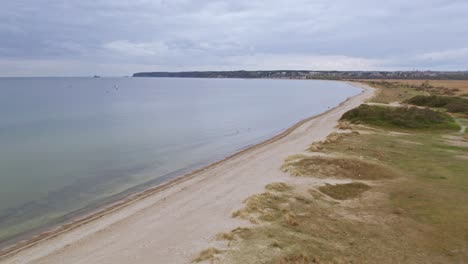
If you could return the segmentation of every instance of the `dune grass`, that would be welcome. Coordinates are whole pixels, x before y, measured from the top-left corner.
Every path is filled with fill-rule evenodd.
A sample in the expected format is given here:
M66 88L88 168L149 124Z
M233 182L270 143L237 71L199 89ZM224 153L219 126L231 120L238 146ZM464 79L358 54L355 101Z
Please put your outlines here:
M437 223L444 232L449 230L454 231L454 227L465 229L468 237L468 223L462 219L468 219L468 204L459 205L459 201L468 201L468 178L465 174L468 170L468 163L464 160L456 157L468 155L468 147L450 145L445 138L448 134L436 131L405 134L397 134L385 132L376 132L363 136L353 136L344 138L339 142L325 146L323 151L327 153L339 153L352 156L360 156L376 162L381 162L402 172L406 180L405 184L396 186L390 193L392 201L396 207L404 208L414 219L426 221L433 224ZM464 136L456 132L448 133L461 142Z
M264 193L252 196L245 201L245 206L235 216L255 223L246 236L230 240L230 248L225 254L226 263L443 263L464 263L468 261L468 204L461 201L468 201L468 163L457 156L468 155L468 147L449 145L446 138L463 141L463 135L456 131L430 130L390 131L386 129L368 129L361 125L352 125L353 129L359 129L362 133L352 133L321 144L322 150L328 156L316 157L294 155L286 160L283 169L295 175L330 178L378 180L373 183L372 188L361 182L315 186L290 186L286 189L273 187L283 185L270 185Z
M405 80L384 80L370 81L362 80L361 82L365 83L378 89L375 96L370 100L371 102L388 104L394 102L401 102L418 95L438 95L453 96L457 95L462 96L466 96L465 94L468 89L468 81L452 82L419 80L415 81Z
M382 80L379 82L394 83L400 85L409 87L415 89L427 91L433 94L453 95L457 95L464 96L468 91L468 80Z
M420 92L410 85L400 83L396 83L383 81L362 81L362 82L371 86L378 88L374 97L369 101L376 103L384 103L386 104L399 101L403 101L417 95L424 94L421 90Z
M337 178L346 179L369 180L376 180L394 178L395 174L393 171L379 164L374 163L354 158L346 158L330 157L315 156L311 157L307 157L299 160L286 161L282 167L282 170L289 173L294 176L305 176L319 178Z
M208 249L201 251L198 257L193 260L192 262L198 263L199 262L210 260L210 261L214 260L216 255L222 253L222 251L215 248L208 248Z
M292 187L285 183L279 182L281 183L273 183L269 184L265 187L267 190L281 192L288 191L292 189Z
M329 196L337 200L345 200L355 198L359 196L364 192L370 189L371 187L366 184L359 182L352 182L354 183L340 184L333 185L329 184L322 186L319 187L319 190Z

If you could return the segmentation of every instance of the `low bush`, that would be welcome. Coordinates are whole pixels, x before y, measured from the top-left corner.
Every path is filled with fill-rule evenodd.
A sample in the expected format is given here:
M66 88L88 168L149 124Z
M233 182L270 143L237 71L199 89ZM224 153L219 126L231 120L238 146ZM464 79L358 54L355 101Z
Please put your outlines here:
M420 106L437 107L446 108L450 112L457 113L461 113L468 114L468 99L460 97L448 96L440 96L434 95L428 96L422 95L418 95L406 100L406 104L407 103Z
M456 102L452 102L448 104L444 107L446 108L448 112L457 113L459 113L468 114L468 103Z
M445 113L434 111L430 109L424 109L413 107L391 107L372 105L362 105L347 112L342 116L341 120L347 120L353 123L366 123L372 125L403 128L410 129L422 129L426 128L443 129L459 129L459 127L451 116Z

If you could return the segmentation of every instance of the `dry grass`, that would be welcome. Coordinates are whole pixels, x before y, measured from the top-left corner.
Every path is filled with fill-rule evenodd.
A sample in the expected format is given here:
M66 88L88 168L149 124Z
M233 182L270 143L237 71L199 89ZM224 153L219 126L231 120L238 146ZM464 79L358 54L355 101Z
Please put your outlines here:
M214 260L216 255L222 253L222 251L215 248L208 248L208 249L201 251L198 257L193 260L192 262L196 262L196 263L209 260L212 261Z
M440 235L434 232L426 233L427 228L406 217L406 210L400 210L391 206L386 199L375 199L373 194L360 199L358 203L347 204L333 203L326 199L314 199L311 195L302 199L293 199L297 194L298 188L291 191L279 193L279 198L274 200L281 201L274 205L270 204L272 200L269 195L255 196L254 200L256 204L269 204L269 206L262 206L245 211L258 218L266 220L250 230L250 235L244 239L231 241L231 250L227 251L223 258L226 263L252 264L261 263L273 264L280 263L418 263L449 263L450 256L440 255L441 249L433 247L434 241L438 241ZM384 189L373 190L378 193ZM271 217L273 212L277 217ZM422 234L420 230L426 230Z
M355 131L350 132L352 133L341 133L333 132L329 134L325 140L319 142L315 142L311 144L311 145L308 149L308 151L315 152L319 152L324 149L324 145L329 144L340 141L341 140L346 137L353 135L359 134L359 132ZM303 157L303 155L292 155L286 159L286 162Z
M339 123L337 126L338 129L345 130L351 130L352 128L351 124L347 123L349 122L342 122L344 121L340 122Z
M296 154L294 155L288 156L285 160L286 163L300 160L304 158L307 158L308 156L301 154Z
M291 162L286 161L282 168L283 171L289 173L294 176L305 176L321 178L339 178L363 180L377 180L394 178L396 176L395 172L384 166L374 163L353 158L323 157L318 156L314 157L307 157L299 160L289 161Z
M275 194L270 192L266 192L254 195L250 197L244 201L245 206L244 208L233 213L232 217L236 218L236 217L248 220L253 224L257 224L261 221L273 221L283 216L284 212L281 207L283 203L284 204L288 202L288 198L283 195L279 194Z
M345 200L355 198L359 196L364 192L370 189L371 187L363 183L359 182L352 182L354 183L342 184L332 185L328 184L324 186L320 186L319 189L321 192L337 200Z
M362 82L378 89L373 98L370 99L371 102L389 104L387 103L400 102L406 100L417 95L425 94L424 93L406 85L402 85L399 83L394 83L383 81L371 81L367 80Z
M394 82L412 85L420 86L426 82L430 85L434 87L445 87L451 89L457 89L455 93L459 95L461 94L468 93L468 80L386 80L384 81L390 82Z
M362 80L360 81L378 89L374 97L369 101L377 103L383 103L402 102L415 96L420 95L440 95L461 96L468 97L468 81L440 81L412 80Z
M236 239L244 239L248 238L251 234L251 230L249 228L245 228L239 227L235 229L234 229L229 232L220 233L216 235L216 239L219 240L223 240L232 241Z
M293 226L295 226L299 225L297 218L298 217L294 214L292 213L286 213L284 216L284 220L286 224Z
M276 264L319 264L320 262L315 258L310 258L304 255L293 255L295 256L280 257L276 262Z
M219 240L226 240L231 241L235 239L235 237L234 233L230 232L222 232L224 233L220 233L216 235L216 239Z
M289 191L293 188L285 183L279 182L281 183L274 183L268 184L265 188L270 191L282 192Z

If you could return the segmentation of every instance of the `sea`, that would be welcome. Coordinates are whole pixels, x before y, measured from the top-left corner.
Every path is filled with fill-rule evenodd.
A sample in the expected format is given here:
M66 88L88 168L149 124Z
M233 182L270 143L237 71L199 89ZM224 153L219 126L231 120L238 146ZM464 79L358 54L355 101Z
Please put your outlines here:
M4 246L51 227L65 222L129 195L160 184L222 159L247 147L275 136L303 119L319 114L338 105L349 97L360 93L361 89L342 82L309 80L234 79L151 78L0 78L0 247Z

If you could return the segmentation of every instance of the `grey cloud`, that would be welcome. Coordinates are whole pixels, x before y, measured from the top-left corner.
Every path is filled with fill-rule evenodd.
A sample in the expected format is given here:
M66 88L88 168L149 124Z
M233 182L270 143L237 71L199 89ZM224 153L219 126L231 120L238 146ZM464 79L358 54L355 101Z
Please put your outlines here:
M455 0L392 0L384 1L358 0L354 1L342 0L333 1L317 0L264 1L156 0L84 0L80 1L44 0L19 0L2 3L0 15L0 66L16 60L15 72L8 70L8 75L18 75L33 74L35 67L41 76L45 68L40 69L41 62L47 65L48 75L77 75L87 71L103 71L102 65L111 65L114 72L106 70L109 74L122 75L152 67L156 70L237 69L269 69L280 68L325 69L331 68L342 69L468 69L466 54L454 52L468 48L468 2ZM0 68L0 76L6 75L6 68ZM26 60L29 64L27 68L22 69Z

